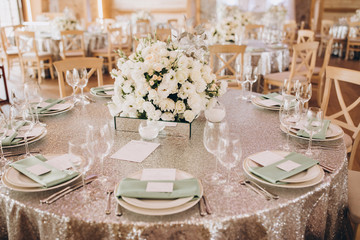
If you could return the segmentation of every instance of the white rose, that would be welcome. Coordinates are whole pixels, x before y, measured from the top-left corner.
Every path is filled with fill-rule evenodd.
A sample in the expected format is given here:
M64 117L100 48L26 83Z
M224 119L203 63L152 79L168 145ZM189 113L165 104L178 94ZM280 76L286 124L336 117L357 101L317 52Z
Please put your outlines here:
M124 92L125 93L131 93L132 91L132 86L131 81L124 81L124 83L122 87L122 89Z
M163 99L165 100L161 100L159 106L162 111L173 111L175 108L175 102L173 100L169 99Z
M164 99L168 97L170 93L171 89L169 89L169 85L164 82L161 82L159 86L157 91L158 95L161 99Z
M113 103L109 103L108 106L110 113L113 117L118 115L121 111L121 106L119 105L117 105Z
M176 75L175 75L178 82L182 84L185 83L186 79L187 80L189 76L189 71L186 69L179 68L176 73Z
M161 118L162 120L167 121L173 121L175 120L174 115L173 113L169 112L164 112L163 114L162 112Z
M201 80L202 81L195 82L196 91L199 93L204 92L206 90L207 84L206 85L205 81Z
M178 113L184 113L185 109L186 111L186 106L184 102L179 100L178 100L175 105L175 112Z
M185 82L182 86L182 90L187 93L190 94L195 92L196 90L195 86L191 83L189 82Z
M194 120L195 116L194 112L190 110L186 110L184 113L184 117L187 122L192 122Z

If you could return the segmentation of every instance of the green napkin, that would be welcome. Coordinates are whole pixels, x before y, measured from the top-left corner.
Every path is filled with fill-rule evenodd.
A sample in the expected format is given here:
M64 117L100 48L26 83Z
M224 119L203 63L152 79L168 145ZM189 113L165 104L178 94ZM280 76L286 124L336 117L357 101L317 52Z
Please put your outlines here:
M323 120L323 124L322 128L320 132L314 135L313 134L313 139L325 139L326 137L326 133L331 121L329 120ZM308 138L310 137L308 133L304 130L302 129L297 132L297 136L300 136Z
M289 154L284 158L284 159L272 164L265 167L251 168L250 169L251 172L260 177L272 183L276 183L279 181L292 176L301 172L319 163L317 162L319 161L314 160L303 155L298 153L293 152ZM276 166L284 162L288 161L289 160L302 165L288 172L281 169Z
M121 196L127 197L147 199L171 199L182 198L192 196L196 198L200 197L200 189L198 180L194 178L172 181L167 182L174 182L173 192L146 192L146 188L148 181L141 181L137 179L125 178L120 183L116 191L116 197L123 197Z
M19 121L15 123L14 130L15 130L13 134L7 137L3 140L2 141L2 145L4 146L8 146L16 144L23 139L17 138L19 139L13 139L17 136L18 132L16 131L26 123L23 121Z
M115 89L112 87L108 86L106 87L95 87L90 89L91 92L95 94L97 93L101 93L106 94L104 93L108 91L112 91Z
M62 99L49 99L44 102L50 103L47 106L40 108L36 110L38 114L39 113L43 113L48 112L48 109L55 105L59 103L63 103L65 101Z
M67 181L77 176L80 173L70 170L60 170L46 163L46 158L41 155L36 155L38 156L33 156L14 162L9 165L14 168L28 177L38 183L42 185L46 188L54 186ZM39 176L27 170L27 168L38 164L41 165L51 170L50 172L43 174Z
M281 94L275 93L268 93L270 94L262 95L261 98L264 99L270 99L274 101L279 103L279 107L282 103L283 102L279 99L275 98L276 97L280 95Z

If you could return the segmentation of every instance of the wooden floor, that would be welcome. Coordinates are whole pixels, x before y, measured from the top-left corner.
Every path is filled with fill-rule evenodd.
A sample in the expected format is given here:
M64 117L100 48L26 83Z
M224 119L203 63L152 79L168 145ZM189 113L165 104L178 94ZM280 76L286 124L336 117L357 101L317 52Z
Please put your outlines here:
M41 87L42 94L44 98L55 98L59 97L58 83L57 79L51 79L47 78L42 80ZM12 68L10 76L10 79L8 79L8 83L9 93L13 88L16 92L21 91L23 85L21 78L21 73L19 65L15 64ZM329 65L334 66L346 68L360 71L360 60L350 60L346 61L338 57L334 56L331 57ZM345 98L345 101L350 101L351 99L358 98L360 94L360 86L355 88L351 86L347 86L343 86L343 90ZM355 124L359 124L360 120L360 105L356 110L352 111L352 116ZM329 106L329 111L332 112L338 110L339 106L336 100L332 99L331 98ZM356 159L355 170L360 171L360 146L356 154ZM113 80L108 73L104 73L104 84L112 84ZM96 79L90 79L88 86L84 91L89 91L90 88L96 86L97 82ZM310 106L316 106L316 96L313 97L310 102ZM322 58L317 59L317 65L321 66L322 62ZM67 93L70 95L71 93L71 88L68 86L66 86Z

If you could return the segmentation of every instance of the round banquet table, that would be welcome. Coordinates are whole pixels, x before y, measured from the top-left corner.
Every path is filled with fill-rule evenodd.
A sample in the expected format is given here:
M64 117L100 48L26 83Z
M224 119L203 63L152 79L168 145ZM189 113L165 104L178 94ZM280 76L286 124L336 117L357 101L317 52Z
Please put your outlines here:
M198 205L183 212L166 216L145 216L123 209L123 216L119 217L115 215L115 198L112 199L111 214L105 215L106 195L106 188L96 181L88 185L91 201L84 203L79 193L74 191L50 205L42 205L38 202L56 191L51 191L36 193L27 193L17 192L3 188L0 195L0 237L12 239L305 239L344 239L345 212L347 201L347 164L345 147L342 140L337 140L340 147L330 150L323 150L316 159L323 163L334 166L337 170L331 174L326 173L322 182L316 186L299 189L289 189L265 186L267 190L279 195L281 199L268 201L248 188L238 184L233 198L224 194L221 185L211 185L203 180L204 189L214 213L201 218ZM192 124L192 138L188 139L188 124L178 124L174 130L169 130L154 140L161 144L150 156L141 163L128 162L107 157L105 161L105 175L109 177L112 188L123 178L144 168L176 168L187 172L202 180L215 170L215 158L204 148L202 139L205 119L201 114ZM278 112L258 108L250 103L235 99L241 91L230 90L220 99L226 106L227 114L226 118L233 132L237 133L241 136L243 149L243 158L234 171L241 177L245 175L242 169L242 160L247 156L265 150L275 150L287 140L279 128ZM68 148L68 141L82 132L88 123L97 124L106 118L112 119L105 104L109 100L97 98L96 102L83 107L78 105L70 111L61 115L43 118L43 122L47 123L48 133L42 140L30 145L30 149L41 149L43 155L66 153ZM115 140L111 155L131 140L140 140L137 127L140 120L128 119L119 119ZM306 148L307 141L295 138L290 138L293 148L298 151L301 144ZM89 173L99 173L99 164L95 163ZM220 166L220 171L226 172Z

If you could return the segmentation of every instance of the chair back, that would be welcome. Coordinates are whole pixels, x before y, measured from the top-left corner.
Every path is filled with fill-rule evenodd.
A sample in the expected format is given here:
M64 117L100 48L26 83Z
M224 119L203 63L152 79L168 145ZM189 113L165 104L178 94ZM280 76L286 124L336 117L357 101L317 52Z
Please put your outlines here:
M62 53L62 58L65 59L69 57L77 57L81 56L85 57L84 33L83 31L75 30L70 30L68 31L61 31L61 35Z
M327 44L323 62L322 66L319 73L319 80L317 94L317 99L319 99L318 103L322 104L321 103L323 95L324 84L325 80L325 75L326 67L328 66L332 51L333 40L332 36L328 41Z
M155 35L156 39L160 41L164 41L165 42L170 38L171 41L171 29L169 28L165 28L163 29L157 29Z
M319 44L319 42L305 42L307 43L303 43L295 44L293 47L293 53L291 69L289 78L293 81L294 76L305 76L308 82L310 83L311 78L314 71L316 60L316 54ZM302 61L297 61L295 60L299 59Z
M310 30L299 30L298 33L297 43L313 42L314 40L314 31Z
M325 85L323 101L321 107L324 112L324 118L331 120L331 122L338 125L344 129L352 133L352 137L354 140L351 154L349 164L349 169L352 169L354 162L355 158L356 150L359 144L360 136L360 123L358 123L358 119L353 118L350 113L350 111L353 113L360 113L360 95L358 91L356 96L351 96L356 98L349 100L349 96L348 93L344 93L341 88L345 82L348 88L349 86L360 87L360 71L353 70L330 66L326 67L326 81ZM330 97L333 101L336 97L340 106L341 110L337 112L332 111L330 115L329 110L329 103ZM335 97L332 90L333 85L335 89ZM357 123L353 121L356 119Z
M283 28L283 32L284 38L283 43L288 45L291 46L293 45L295 38L297 27L296 23L294 22L292 23L284 24Z
M210 66L212 69L218 80L228 80L233 79L236 75L236 64L240 64L241 68L240 69L240 76L243 77L244 61L244 54L246 49L246 45L213 45L209 46L210 56ZM218 63L218 66L215 66L215 63ZM225 74L222 73L225 72Z
M320 28L321 37L326 37L330 35L330 31L334 24L334 21L330 20L322 20L321 23L321 30Z
M348 41L360 41L360 22L350 22L348 23L349 27L348 36Z
M120 27L113 28L109 27L107 28L108 38L108 54L111 55L115 51L120 49L120 50L122 49L123 39L122 28Z
M39 56L35 37L35 33L30 31L16 31L15 34L16 44L18 49L18 53L21 61L22 63L25 59L29 59L38 58L38 56Z
M145 20L143 19L141 20L137 20L135 26L135 33L139 34L139 33L144 35L148 35L146 34L151 33L151 25L149 20Z
M78 58L71 58L60 61L54 62L54 65L58 75L59 89L60 93L60 97L62 98L66 96L65 85L65 81L66 71L75 68L79 69L80 68L85 68L89 69L87 77L90 78L95 72L96 70L97 74L98 86L102 86L103 84L103 72L102 74L103 59L101 58L95 58L82 57Z
M250 24L249 24L245 26L245 38L248 39L259 39L260 37L261 32L263 31L264 25Z

